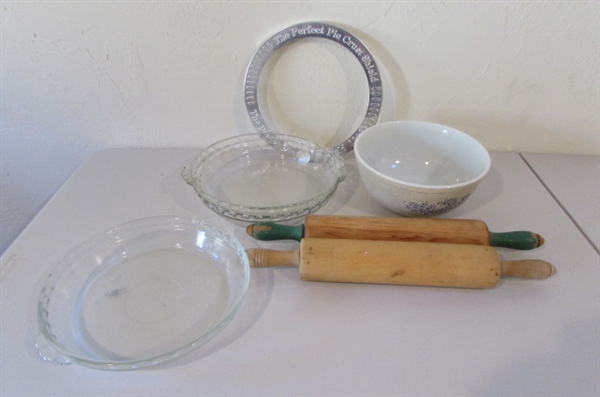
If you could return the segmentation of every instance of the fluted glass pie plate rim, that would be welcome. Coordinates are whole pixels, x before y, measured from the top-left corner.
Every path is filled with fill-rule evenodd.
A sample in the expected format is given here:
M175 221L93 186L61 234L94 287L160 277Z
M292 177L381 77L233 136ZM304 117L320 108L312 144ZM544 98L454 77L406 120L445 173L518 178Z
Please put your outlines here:
M245 222L270 221L285 221L300 218L309 214L320 208L331 198L338 186L346 177L346 171L343 158L338 154L322 147L311 141L298 137L285 134L272 135L279 145L273 146L258 134L247 134L227 138L217 142L202 150L192 163L183 168L182 175L184 180L193 187L196 193L204 204L213 211L227 218ZM236 161L246 159L251 163L253 156L258 156L264 152L271 152L281 158L287 159L279 164L270 164L265 169L267 173L278 167L285 169L292 166L298 167L308 175L316 174L312 167L316 164L320 164L319 173L324 173L329 182L312 196L296 201L283 202L276 205L248 205L235 200L225 200L221 198L208 188L206 180L211 176L204 171L210 167L211 163L220 162L225 156L229 156ZM278 189L285 190L293 186L297 182L292 179L285 181L286 186L273 186ZM264 178L265 174L260 175Z
M49 270L38 299L37 314L39 333L35 343L39 354L43 360L63 365L74 363L97 369L112 370L132 370L160 364L183 355L201 346L225 327L238 311L249 285L250 271L247 257L243 247L230 230L221 229L218 224L188 216L155 216L127 222L111 228L73 247ZM181 333L172 335L158 333L162 329ZM128 337L132 352L121 353L129 348Z

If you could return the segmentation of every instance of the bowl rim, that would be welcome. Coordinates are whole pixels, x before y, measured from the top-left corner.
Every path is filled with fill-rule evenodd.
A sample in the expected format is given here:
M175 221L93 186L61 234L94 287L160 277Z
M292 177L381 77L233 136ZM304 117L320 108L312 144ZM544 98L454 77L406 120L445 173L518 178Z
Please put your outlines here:
M44 282L39 292L36 306L38 333L35 343L38 353L43 360L50 361L63 365L74 363L96 369L116 371L139 369L160 364L172 360L190 352L205 343L221 331L233 318L239 310L248 290L251 274L249 263L246 252L242 244L231 231L223 230L206 220L191 216L167 215L158 215L133 220L116 225L106 229L68 249L46 272ZM199 231L207 231L225 239L232 249L236 250L240 255L240 260L242 282L239 294L232 303L228 311L224 312L220 320L190 343L185 344L167 352L146 358L122 360L105 360L86 357L68 350L52 332L51 325L46 320L48 310L47 306L54 291L55 285L68 270L75 265L72 260L90 249L105 244L112 244L116 247L121 244L122 236L138 232L148 233L153 231L151 227L171 225L173 231L180 230L184 227L189 227Z
M213 159L224 151L238 144L250 143L257 144L260 150L272 146L269 142L265 141L258 133L232 136L218 141L203 149L190 164L183 168L182 175L186 182L192 186L202 201L211 209L221 215L231 219L245 221L260 221L265 220L276 221L296 219L315 211L326 203L335 192L338 186L346 178L346 172L344 159L334 151L323 147L307 139L287 134L273 134L277 140L294 142L308 146L311 153L315 152L326 157L328 161L322 163L330 165L334 180L328 187L319 193L307 199L291 203L274 206L250 206L222 200L209 193L203 187L202 178L193 180L191 174L195 170Z
M414 120L396 120L381 123L367 129L356 138L354 150L355 157L359 165L365 168L388 184L396 186L401 185L408 188L417 189L422 192L437 192L460 190L463 188L468 187L481 181L488 173L491 168L491 158L489 153L483 144L465 132L453 127L433 122ZM361 154L361 141L381 128L391 125L419 125L452 130L473 143L480 149L484 156L485 164L484 170L475 177L463 182L455 184L439 185L427 185L408 182L390 177L377 170L365 161Z

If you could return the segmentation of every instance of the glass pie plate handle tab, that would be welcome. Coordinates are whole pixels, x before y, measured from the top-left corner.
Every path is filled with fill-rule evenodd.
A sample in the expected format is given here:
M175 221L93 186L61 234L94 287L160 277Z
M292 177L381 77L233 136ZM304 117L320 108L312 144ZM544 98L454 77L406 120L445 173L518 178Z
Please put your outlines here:
M155 365L180 356L198 347L220 331L236 313L246 292L250 277L248 259L241 244L232 235L206 222L191 218L162 216L142 219L114 227L78 245L66 254L51 270L40 293L37 310L39 330L36 346L40 355L44 360L59 364L75 363L98 369L113 370L131 370Z

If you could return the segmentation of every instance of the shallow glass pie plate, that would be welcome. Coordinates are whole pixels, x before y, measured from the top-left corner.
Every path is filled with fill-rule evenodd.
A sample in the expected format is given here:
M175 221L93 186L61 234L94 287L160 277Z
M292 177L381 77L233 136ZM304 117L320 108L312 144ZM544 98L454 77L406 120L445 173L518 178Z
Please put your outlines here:
M61 364L77 363L100 369L116 370L135 369L157 364L189 352L217 333L235 314L246 292L250 275L247 257L241 244L232 235L202 221L190 218L161 216L142 219L115 227L77 246L64 256L51 271L41 291L38 304L38 320L40 332L36 345L42 358Z
M226 139L216 143L203 150L193 162L184 168L181 176L193 187L200 198L210 209L223 216L240 221L282 221L302 217L316 210L325 204L345 177L344 161L339 155L308 140L283 134L272 134L269 143L258 134L249 134Z

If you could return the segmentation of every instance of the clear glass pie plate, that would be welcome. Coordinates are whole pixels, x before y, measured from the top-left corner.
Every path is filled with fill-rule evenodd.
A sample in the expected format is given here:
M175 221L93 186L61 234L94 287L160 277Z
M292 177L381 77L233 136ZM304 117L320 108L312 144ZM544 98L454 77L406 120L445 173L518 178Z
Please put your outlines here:
M229 138L216 143L203 150L191 164L185 167L182 173L184 180L192 186L204 204L217 213L225 217L241 221L283 221L301 217L315 211L326 203L346 175L343 159L337 153L304 139L282 134L272 134L267 141L257 134L251 134Z
M40 334L35 344L42 359L60 364L76 363L94 368L110 370L129 370L155 365L182 355L199 346L223 328L239 308L248 286L250 274L247 257L243 247L234 236L202 221L190 218L162 216L142 219L115 227L77 246L64 256L52 269L41 291L38 303L38 319Z

